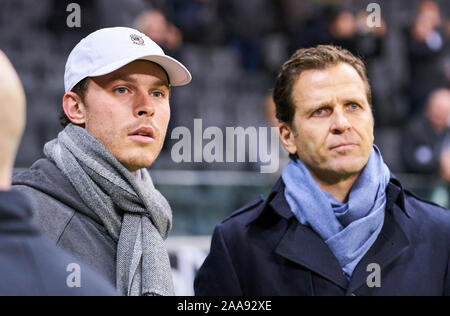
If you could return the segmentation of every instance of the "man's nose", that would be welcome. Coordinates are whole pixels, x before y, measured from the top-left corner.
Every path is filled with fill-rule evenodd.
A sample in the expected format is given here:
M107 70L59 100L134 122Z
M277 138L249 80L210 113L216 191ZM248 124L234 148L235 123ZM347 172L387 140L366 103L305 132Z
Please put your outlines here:
M152 100L150 95L146 93L141 93L137 99L136 101L136 105L134 110L135 114L135 116L140 117L146 116L150 117L154 115L155 111L154 100Z
M334 134L339 134L343 133L352 127L352 126L347 117L343 111L336 111L333 113L332 122L330 128L331 132Z

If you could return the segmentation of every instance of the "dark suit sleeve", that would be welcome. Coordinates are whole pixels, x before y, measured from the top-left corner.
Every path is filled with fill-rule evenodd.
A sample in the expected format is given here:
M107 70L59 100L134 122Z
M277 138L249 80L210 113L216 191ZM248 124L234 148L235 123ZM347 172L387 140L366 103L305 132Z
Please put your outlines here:
M218 225L215 230L212 239L210 253L203 264L198 273L195 281L194 286L196 296L242 296L243 294L235 270L230 253L225 241L222 230L222 225Z

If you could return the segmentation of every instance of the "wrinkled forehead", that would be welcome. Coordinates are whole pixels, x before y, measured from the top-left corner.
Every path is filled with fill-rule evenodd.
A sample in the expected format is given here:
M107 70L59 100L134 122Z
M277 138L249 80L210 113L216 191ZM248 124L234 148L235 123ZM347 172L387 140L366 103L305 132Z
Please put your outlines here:
M341 64L323 69L316 69L303 71L298 77L294 87L293 95L296 102L301 104L315 102L323 103L324 102L332 102L333 100L352 99L360 100L362 102L368 102L367 97L367 89L366 85L356 70L351 65L345 64Z

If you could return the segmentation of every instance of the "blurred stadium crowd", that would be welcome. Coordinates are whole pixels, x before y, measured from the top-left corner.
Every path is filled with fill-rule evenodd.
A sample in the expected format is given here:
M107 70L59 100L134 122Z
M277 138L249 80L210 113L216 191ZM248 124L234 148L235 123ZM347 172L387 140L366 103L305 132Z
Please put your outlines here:
M258 172L259 167L250 163L187 163L175 164L169 155L174 141L170 139L171 129L181 125L193 129L194 118L202 118L204 126L228 127L269 126L275 124L269 96L280 66L296 49L321 44L336 44L364 57L368 65L373 92L373 104L376 123L376 141L391 169L420 194L448 206L448 184L450 180L450 123L450 3L446 1L376 0L164 0L0 0L0 47L11 59L24 83L28 101L28 125L18 156L16 168L28 167L41 156L44 143L55 137L61 128L58 122L63 92L63 77L65 61L72 47L87 34L99 28L113 26L134 26L151 37L171 55L182 61L191 71L194 79L191 85L183 89L174 89L171 102L172 118L165 149L153 169L158 170L220 171L206 176L210 181L192 173L161 173L161 190L179 213L174 225L179 234L208 234L215 223L240 204L253 198L253 194L262 190L257 185L270 187L274 182L272 176L262 183L258 177L254 186L247 184L250 171ZM369 13L365 9L373 1L381 6L382 25L378 28L368 28L366 21ZM81 6L81 28L67 28L67 4L75 2ZM189 187L177 185L177 177L185 182L188 175L194 179ZM227 185L224 170L235 172ZM215 215L203 212L216 209ZM199 223L210 217L204 227ZM166 178L170 174L173 182Z

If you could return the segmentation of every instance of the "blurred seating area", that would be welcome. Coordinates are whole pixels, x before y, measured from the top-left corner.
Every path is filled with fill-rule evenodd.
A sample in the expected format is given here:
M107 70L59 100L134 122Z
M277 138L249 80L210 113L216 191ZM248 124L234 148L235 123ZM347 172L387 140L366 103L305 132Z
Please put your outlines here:
M214 126L223 130L227 127L270 126L273 118L267 116L265 105L280 66L296 49L321 44L339 44L366 59L373 92L373 105L376 122L376 142L392 170L415 192L445 206L449 206L448 184L450 180L449 134L450 98L448 91L450 75L450 5L449 1L397 0L380 0L382 22L379 28L367 27L369 0L86 0L0 0L0 47L11 59L24 83L28 102L28 124L15 167L26 168L42 156L43 145L58 134L61 128L58 121L63 93L63 78L65 62L72 46L95 29L112 26L134 26L154 39L171 55L181 60L191 70L194 80L189 86L173 89L171 100L172 117L163 153L152 168L156 183L174 207L174 235L210 235L215 224L225 218L230 212L268 190L277 179L277 175L259 175L259 165L255 163L174 163L171 157L171 148L176 141L170 139L172 129L183 125L192 131L195 118L202 118L204 127ZM67 28L67 4L77 2L81 8L81 28ZM438 103L437 114L429 109L434 101ZM438 101L432 95L442 90Z

